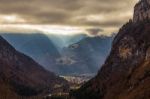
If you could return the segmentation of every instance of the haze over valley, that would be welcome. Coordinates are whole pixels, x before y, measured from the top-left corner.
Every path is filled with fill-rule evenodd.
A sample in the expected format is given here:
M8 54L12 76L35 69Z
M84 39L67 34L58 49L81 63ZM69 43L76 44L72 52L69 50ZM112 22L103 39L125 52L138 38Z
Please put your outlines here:
M81 34L73 35L74 36L66 35L55 35L50 34L48 35L40 33L26 34L12 33L14 34L8 33L3 33L2 36L19 51L24 53L36 60L38 63L42 65L47 69L57 74L64 75L70 75L89 74L96 74L96 73L99 67L100 69L100 64L103 64L105 59L107 56L111 48L111 44L113 37L113 35L109 37L105 36L89 37L91 36ZM91 54L90 55L89 57L87 53Z
M150 99L150 34L150 1L148 0L43 0L0 0L0 86L0 99Z

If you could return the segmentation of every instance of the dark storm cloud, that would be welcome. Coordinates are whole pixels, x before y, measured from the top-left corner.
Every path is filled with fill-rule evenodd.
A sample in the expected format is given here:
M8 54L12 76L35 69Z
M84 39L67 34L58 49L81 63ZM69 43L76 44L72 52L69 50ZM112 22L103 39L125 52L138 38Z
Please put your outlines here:
M109 27L113 25L114 26L118 26L122 25L125 21L132 17L131 14L128 13L134 10L132 10L134 5L137 0L0 0L0 15L17 15L23 19L24 19L27 24L53 24L70 25L89 26L102 26ZM126 17L117 15L123 14L127 16ZM103 18L99 18L99 20L98 21L98 17L105 17ZM94 16L96 17L89 17L90 15ZM96 18L96 19L93 18L97 17ZM111 16L116 16L114 17Z

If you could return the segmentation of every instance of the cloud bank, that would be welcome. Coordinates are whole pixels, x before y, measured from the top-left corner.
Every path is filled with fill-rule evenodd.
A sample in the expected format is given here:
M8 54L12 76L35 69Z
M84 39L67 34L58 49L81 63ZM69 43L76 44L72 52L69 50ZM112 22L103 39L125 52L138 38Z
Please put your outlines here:
M133 8L135 4L139 0L0 0L0 24L31 24L36 25L34 24L47 25L67 25L71 26L88 27L97 27L102 28L102 29L104 33L116 31L121 25L132 17L133 12Z

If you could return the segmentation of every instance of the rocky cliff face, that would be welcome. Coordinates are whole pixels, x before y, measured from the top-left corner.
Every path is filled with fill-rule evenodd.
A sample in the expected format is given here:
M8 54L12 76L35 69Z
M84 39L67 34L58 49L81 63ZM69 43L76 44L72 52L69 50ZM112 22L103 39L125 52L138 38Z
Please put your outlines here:
M134 16L133 21L136 22L143 21L147 19L150 19L150 1L148 0L140 0L140 2L136 4L134 12Z
M147 15L149 14L145 8L150 7L149 2L148 0L142 0L136 5L135 9L135 13L134 17L133 22L131 21L124 25L120 30L118 34L114 39L112 49L110 54L102 68L98 73L97 76L84 85L78 90L74 92L71 93L71 96L76 99L150 99L150 47L150 21L149 23L150 18L145 19L147 17L139 16L142 15Z
M66 81L56 76L52 73L48 71L46 71L43 67L38 64L33 60L29 57L17 51L5 40L1 37L0 38L0 85L1 83L0 92L0 98L3 99L14 99L10 96L16 96L14 95L21 96L34 96L45 92L52 93L54 90L55 92L55 86L58 85L56 86L60 85L62 89L63 90L67 89L68 85ZM17 98L13 98L15 99Z

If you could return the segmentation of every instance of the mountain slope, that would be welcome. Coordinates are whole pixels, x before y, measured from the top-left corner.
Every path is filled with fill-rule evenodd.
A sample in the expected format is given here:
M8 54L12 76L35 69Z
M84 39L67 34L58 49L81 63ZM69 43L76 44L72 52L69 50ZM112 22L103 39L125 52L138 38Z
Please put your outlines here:
M150 99L150 46L150 18L146 17L142 17L141 14L145 16L149 16L149 13L150 9L149 0L141 0L135 7L135 12L133 22L131 20L125 25L121 28L118 34L115 38L113 42L113 44L111 52L108 58L102 68L98 73L97 76L84 85L78 90L71 93L72 98L75 99ZM135 17L140 17L140 19L135 19ZM140 12L143 11L142 13Z
M61 57L61 53L60 52L64 46L66 46L65 47L69 45L77 42L86 37L87 36L82 34L76 35L57 35L53 34L35 33L1 33L2 36L18 50L23 53L31 57L37 62L43 66L47 69L56 73L59 74L63 73L62 68L56 63L56 59Z
M86 35L81 34L75 35L66 35L60 36L62 35L46 34L35 33L31 34L7 33L2 33L2 36L9 42L18 50L33 58L36 61L47 69L61 75L84 74L95 74L100 66L100 64L103 64L105 59L107 56L110 50L111 44L113 37L89 37ZM74 49L75 45L79 45L79 47L75 48ZM90 55L86 54L90 52Z
M78 42L73 44L68 47L64 48L63 52L62 53L62 57L59 59L57 59L58 64L63 65L65 65L61 67L63 71L64 70L68 70L64 72L67 74L79 74L77 75L84 74L95 74L97 71L99 67L100 69L100 64L102 65L110 50L111 46L111 44L113 37L104 37L98 36L100 37L87 37L83 39Z
M63 91L63 89L67 89L68 85L66 81L63 79L56 76L52 73L48 71L47 71L41 66L35 62L29 57L17 51L5 40L1 37L0 38L0 84L4 86L0 88L0 91L2 90L2 91L9 90L7 91L6 91L6 99L8 99L12 98L7 96L13 96L11 94L15 94L21 96L34 96L43 93L47 92L52 93L54 90L55 92L55 85L61 85ZM1 91L0 93L0 96L3 96L3 94ZM7 94L8 91L10 94L9 93Z
M4 34L0 34L18 50L31 57L37 62L43 66L47 69L56 73L58 72L59 68L58 69L55 63L55 59L59 57L60 57L60 53L58 52L57 48L54 44L46 35L38 33L29 34L13 33L2 33Z

